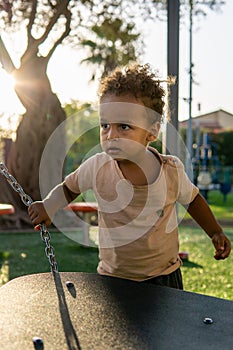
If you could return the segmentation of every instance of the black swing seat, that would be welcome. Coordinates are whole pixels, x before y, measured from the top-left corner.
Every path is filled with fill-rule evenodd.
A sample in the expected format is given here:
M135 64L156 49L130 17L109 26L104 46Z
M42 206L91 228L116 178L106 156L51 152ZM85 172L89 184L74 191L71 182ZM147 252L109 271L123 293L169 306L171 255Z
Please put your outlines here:
M12 280L0 288L0 350L28 350L32 349L59 350L74 349L93 350L97 349L104 350L118 349L123 350L178 350L182 349L197 350L216 349L231 350L233 345L233 302L226 300L149 284L142 284L116 278L99 276L95 274L72 272L62 272L58 273L45 273L23 276Z

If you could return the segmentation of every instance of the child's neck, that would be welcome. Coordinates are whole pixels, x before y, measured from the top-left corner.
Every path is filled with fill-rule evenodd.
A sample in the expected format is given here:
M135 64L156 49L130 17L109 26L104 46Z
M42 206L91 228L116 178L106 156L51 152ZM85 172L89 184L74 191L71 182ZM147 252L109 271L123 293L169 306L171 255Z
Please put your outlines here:
M144 157L141 159L136 161L138 162L136 163L129 160L124 160L118 161L118 165L122 172L126 180L127 179L128 180L133 184L131 185L140 186L151 184L156 181L160 171L160 163L159 161L151 151L147 150Z

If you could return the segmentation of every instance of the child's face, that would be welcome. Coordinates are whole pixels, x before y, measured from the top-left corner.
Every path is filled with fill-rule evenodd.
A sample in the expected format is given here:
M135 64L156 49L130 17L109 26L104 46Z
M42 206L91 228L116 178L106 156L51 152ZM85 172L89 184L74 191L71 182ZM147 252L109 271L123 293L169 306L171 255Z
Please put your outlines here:
M128 95L118 96L111 94L102 98L100 106L100 137L102 149L108 154L117 160L127 159L132 160L145 153L148 143L155 140L159 131L160 123L158 122L153 124L153 126L150 125L148 119L145 106L140 99L136 99L133 95Z

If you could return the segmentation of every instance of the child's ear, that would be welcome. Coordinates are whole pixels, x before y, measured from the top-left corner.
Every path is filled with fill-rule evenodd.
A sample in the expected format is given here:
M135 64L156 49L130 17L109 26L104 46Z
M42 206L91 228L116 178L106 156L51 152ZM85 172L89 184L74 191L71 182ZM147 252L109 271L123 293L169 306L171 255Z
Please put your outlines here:
M151 126L150 131L147 138L149 142L151 142L155 141L158 136L160 128L160 124L161 123L157 122L155 123Z

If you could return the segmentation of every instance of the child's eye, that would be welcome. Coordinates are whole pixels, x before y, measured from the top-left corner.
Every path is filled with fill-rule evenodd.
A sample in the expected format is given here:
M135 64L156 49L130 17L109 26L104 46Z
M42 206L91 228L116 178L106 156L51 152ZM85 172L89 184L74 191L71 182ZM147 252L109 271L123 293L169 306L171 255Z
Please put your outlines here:
M121 129L124 130L129 130L130 128L130 126L126 124L121 124Z
M101 128L105 130L109 128L109 124L105 123L102 123L101 126Z

